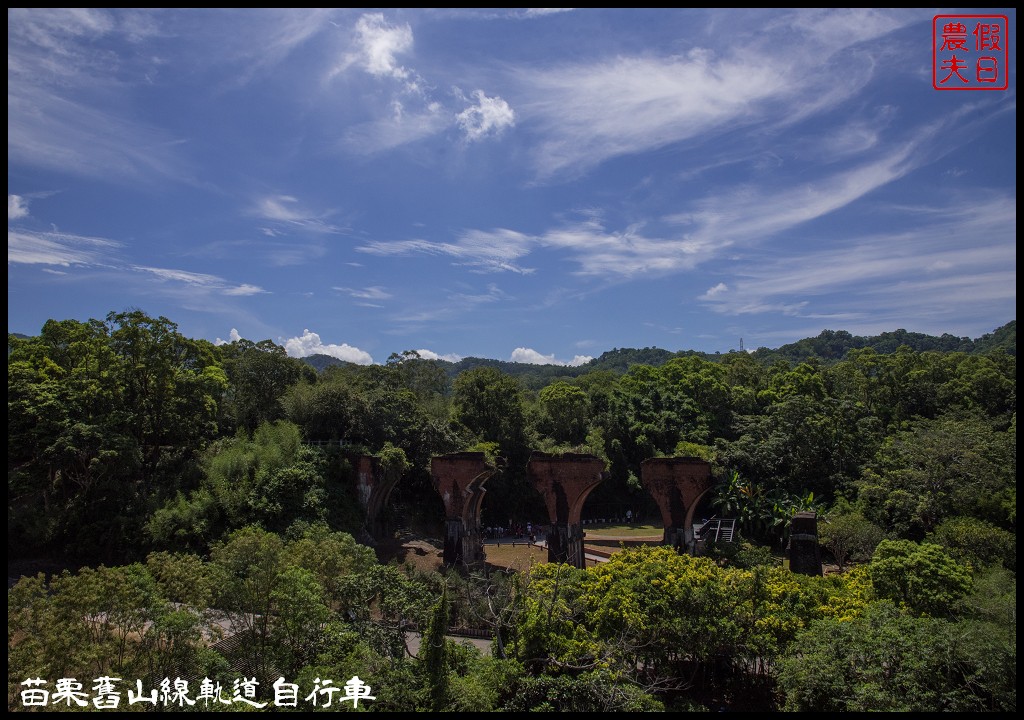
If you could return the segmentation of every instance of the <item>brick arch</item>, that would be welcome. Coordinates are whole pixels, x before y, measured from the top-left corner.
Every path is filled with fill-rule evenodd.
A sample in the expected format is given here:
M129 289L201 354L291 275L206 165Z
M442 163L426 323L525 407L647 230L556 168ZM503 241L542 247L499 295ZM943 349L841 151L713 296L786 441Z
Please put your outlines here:
M486 493L485 483L496 471L495 466L487 462L483 452L463 452L434 457L431 461L431 474L433 485L441 497L446 513L446 523L443 561L446 566L468 566L479 565L484 562L480 517L483 500Z
M679 456L680 457L649 458L641 463L641 483L655 500L661 513L664 528L663 541L681 551L689 547L692 540L692 522L694 512L702 498L711 490L713 485L710 463L700 458Z
M527 469L533 487L542 495L549 515L550 526L547 536L549 562L564 562L580 568L585 567L581 518L582 508L589 494L607 477L604 461L594 455L584 454L570 454L554 455L535 451L530 458Z

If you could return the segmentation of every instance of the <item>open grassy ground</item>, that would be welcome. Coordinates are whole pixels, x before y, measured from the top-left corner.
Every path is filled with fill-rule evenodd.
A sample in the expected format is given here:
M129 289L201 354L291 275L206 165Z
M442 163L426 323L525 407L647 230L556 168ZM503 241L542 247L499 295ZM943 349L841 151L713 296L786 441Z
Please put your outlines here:
M647 540L652 539L660 541L664 533L663 527L659 525L645 524L590 524L582 526L587 539L638 539Z
M586 538L585 546L607 553L621 551L621 544L648 543L660 543L664 530L659 526L648 524L589 524L584 526ZM440 540L411 536L399 537L387 547L378 547L378 556L384 562L394 559L401 564L410 564L422 572L436 572L442 567L443 549ZM547 549L529 545L518 539L514 545L504 542L500 545L489 542L484 545L486 562L494 567L523 571L534 565L547 562Z
M393 560L402 565L407 564L422 572L430 573L440 571L443 563L443 547L438 540L408 535L397 539L393 542L379 545L377 549L378 558L385 563ZM514 547L511 543L493 544L485 544L485 561L494 567L519 571L527 570L533 565L547 562L547 549L535 546L529 546L522 541L517 541Z
M547 563L548 549L535 546L530 546L520 543L513 545L504 543L500 546L489 544L485 545L485 555L487 563L496 567L514 570L521 572L527 570L533 565Z

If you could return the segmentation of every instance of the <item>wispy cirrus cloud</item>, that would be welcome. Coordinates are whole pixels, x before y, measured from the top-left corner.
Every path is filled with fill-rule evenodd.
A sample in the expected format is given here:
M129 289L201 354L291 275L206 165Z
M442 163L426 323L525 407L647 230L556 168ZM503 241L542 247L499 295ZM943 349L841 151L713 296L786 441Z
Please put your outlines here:
M411 110L402 101L394 100L391 115L355 125L345 132L340 143L346 151L359 155L369 155L392 149L436 135L444 131L452 122L452 115L438 102L433 101Z
M523 126L536 137L533 159L540 180L581 174L611 158L641 153L684 141L704 143L742 126L783 124L829 110L863 89L876 69L871 53L857 59L858 75L850 78L848 67L855 59L845 57L857 43L896 31L910 20L902 11L853 10L824 12L793 11L764 24L756 12L740 18L713 13L703 47L695 44L675 56L624 55L550 67L517 69L513 74L519 89L515 96ZM730 22L729 36L736 41L725 47L717 41L715 25ZM835 32L838 26L857 29L845 35ZM797 21L804 30L797 36L791 30Z
M632 226L620 231L607 231L599 217L593 216L582 221L557 227L538 235L530 235L506 228L464 231L452 242L433 242L420 239L388 242L376 241L357 247L358 251L381 256L446 255L456 259L457 263L478 272L512 272L522 274L534 273L534 268L525 266L519 261L540 248L565 252L578 266L577 275L628 278L641 273L663 274L693 267L712 250L711 244L689 239L681 234L675 238L650 237L644 234L641 226Z
M177 269L161 268L135 265L130 268L136 271L152 275L163 281L183 284L198 290L210 291L229 296L246 296L266 293L267 291L260 287L250 284L233 284L218 276L210 274L191 272Z
M361 252L382 256L438 255L452 257L455 263L479 272L533 273L529 258L540 251L562 253L577 265L576 275L612 279L661 276L691 270L733 248L746 248L770 241L807 223L846 208L876 190L903 177L929 160L928 144L941 135L943 122L919 129L918 137L910 141L880 144L876 151L857 163L838 164L812 182L759 184L749 183L680 203L689 207L686 211L670 214L649 223L639 222L621 229L610 229L600 212L586 211L582 220L564 223L534 235L507 228L464 230L451 241L439 242L417 239L398 241L372 241L355 248ZM662 226L661 232L651 232L649 224Z
M576 8L525 8L520 14L521 17L530 19L564 13L571 12Z
M916 210L919 220L915 229L885 234L832 239L827 249L801 254L797 263L791 256L772 259L754 256L738 264L728 281L718 282L698 298L715 311L729 315L777 312L788 315L842 317L845 321L870 319L876 329L895 322L903 327L909 318L931 321L931 328L947 323L946 332L967 314L998 317L1015 305L1016 210L1013 198L990 198L976 203ZM890 208L901 213L916 212L911 208ZM963 237L977 239L965 247Z
M495 283L488 283L484 291L464 290L444 290L441 297L425 299L415 310L408 310L390 317L392 326L388 333L401 334L424 323L450 321L454 318L472 313L482 307L487 307L510 299L510 296Z
M516 261L530 252L531 245L535 244L535 238L512 230L499 229L491 231L470 230L461 234L453 243L438 243L420 239L397 241L371 241L355 249L360 252L381 256L405 256L417 254L445 255L455 258L460 264L479 272L501 272L506 271L524 274L532 273L534 269L519 266Z
M887 146L883 156L831 174L821 175L816 181L782 187L762 185L745 185L695 201L691 211L667 215L665 220L684 226L693 243L703 245L710 243L729 245L765 239L845 207L869 193L901 177L925 161L922 156L913 154L918 142L910 142L897 146Z
M186 286L195 291L215 292L227 296L246 296L267 293L263 288L249 283L236 284L215 275L175 269L133 264L123 259L124 244L107 238L85 236L57 231L36 231L19 228L8 228L8 265L35 265L88 268L101 268L105 271L142 274L156 279L160 282Z
M260 219L276 223L280 225L316 233L341 233L347 231L344 227L328 222L327 218L335 213L331 211L317 213L306 208L302 205L298 198L288 195L269 195L258 198L254 201L252 213ZM271 228L262 228L265 235L274 236L278 231Z
M696 50L687 57L673 58L622 57L594 63L540 70L521 69L517 75L528 101L520 102L523 120L538 132L539 140L534 149L534 162L542 179L564 172L580 173L612 157L640 152L690 138L721 132L736 123L749 122L758 103L778 96L789 84L774 68L747 61L717 58Z
M386 291L386 289L380 286L373 286L365 288L357 288L339 287L335 286L333 289L346 294L353 298L365 300L383 300L393 298L392 294Z
M197 73L228 66L234 71L209 80L203 89L226 84L237 87L281 61L320 32L338 9L265 9L257 13L226 9L203 9L201 13L158 8L8 8L8 158L34 167L111 181L144 181L168 179L197 184L195 165L187 154L193 137L172 131L159 119L149 117L134 91L151 87L181 68Z
M134 112L120 101L119 91L129 84L139 82L145 73L143 67L156 61L151 57L138 57L132 52L133 43L156 34L148 10L120 11L89 8L18 8L8 10L8 159L31 166L92 177L140 180L155 176L187 177L186 167L175 151L180 138L135 117ZM96 52L97 43L108 44L106 52Z
M57 93L45 88L16 82L8 91L9 112L9 158L26 165L91 177L126 179L147 179L154 176L180 178L188 177L190 172L174 150L181 140L147 123L125 118L109 111Z
M393 295L380 286L373 286L365 288L358 288L338 287L336 286L331 289L345 294L357 301L355 304L361 307L376 308L384 308L383 301L391 299Z
M41 232L19 229L8 229L8 263L67 266L76 265L97 265L111 262L111 253L122 245L111 240L55 231Z

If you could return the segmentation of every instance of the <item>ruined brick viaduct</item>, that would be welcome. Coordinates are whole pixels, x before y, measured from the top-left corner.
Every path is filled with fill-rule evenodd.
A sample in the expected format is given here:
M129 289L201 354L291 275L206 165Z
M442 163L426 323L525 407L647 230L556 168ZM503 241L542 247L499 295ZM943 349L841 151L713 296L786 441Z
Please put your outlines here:
M528 463L527 472L531 484L543 497L548 514L547 544L549 561L567 563L580 568L585 566L581 513L588 495L607 477L604 461L594 455L582 454L553 455L534 451ZM431 464L431 473L434 486L441 496L446 510L446 529L443 561L447 565L474 565L483 563L480 511L487 481L497 470L486 461L483 453L466 452L434 457ZM642 482L660 507L664 528L664 541L680 549L685 547L687 529L692 525L692 515L702 497L712 486L710 464L698 458L677 457L650 459L641 464Z
M580 568L585 567L584 536L581 515L586 498L608 476L602 459L590 454L552 454L533 452L527 466L527 473L531 484L543 498L548 513L547 542L549 562L567 563ZM497 471L482 452L460 452L431 458L431 478L445 508L445 529L443 561L446 566L472 567L484 564L483 538L480 517L487 482ZM664 457L645 460L641 464L641 483L658 505L664 530L662 542L682 552L691 546L694 513L712 486L711 468L707 461L693 457ZM398 476L383 472L376 458L361 455L355 461L358 494L367 518L366 526L372 536L379 538L384 530L380 519ZM816 519L813 513L802 513L793 520L794 570L808 574L821 574L821 563L817 543Z

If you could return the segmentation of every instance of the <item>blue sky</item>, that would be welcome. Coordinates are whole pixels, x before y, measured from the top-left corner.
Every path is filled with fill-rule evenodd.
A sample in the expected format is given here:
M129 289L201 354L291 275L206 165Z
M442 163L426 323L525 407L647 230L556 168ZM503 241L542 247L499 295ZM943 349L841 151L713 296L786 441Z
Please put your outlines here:
M782 345L830 329L865 335L897 330L976 337L1016 318L1016 29L1014 9L929 10L277 9L78 9L8 9L8 331L35 334L48 318L84 320L131 308L170 318L186 336L216 341L273 339L297 357L319 351L352 361L384 363L391 353L414 349L448 359L472 356L531 362L579 363L618 346L714 351ZM1009 88L1004 91L940 91L933 88L932 16L957 13L1009 15Z

